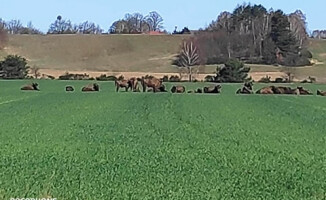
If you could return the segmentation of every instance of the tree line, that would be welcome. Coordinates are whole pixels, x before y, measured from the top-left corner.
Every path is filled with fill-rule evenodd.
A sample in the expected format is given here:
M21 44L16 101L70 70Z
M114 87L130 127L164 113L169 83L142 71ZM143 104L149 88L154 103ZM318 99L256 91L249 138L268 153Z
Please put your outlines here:
M129 34L142 33L152 31L165 31L163 25L163 19L161 15L155 11L151 11L148 15L144 15L140 13L132 13L134 14L127 13L124 18L113 22L108 31L104 31L99 25L93 22L87 21L77 24L73 23L68 19L64 19L61 15L57 16L56 20L51 24L46 34L102 34L106 33L115 34L121 33L125 34ZM43 32L33 26L32 22L28 22L27 26L24 26L20 20L14 20L6 21L0 18L0 33L5 32L8 34L44 34Z
M244 5L238 5L232 13L228 12L222 12L217 19L211 22L208 27L197 32L194 37L190 38L185 42L192 43L198 50L198 64L219 64L224 63L231 59L236 58L246 63L265 64L275 64L291 66L297 66L310 65L310 59L312 55L307 49L307 43L308 35L306 25L306 19L304 14L299 10L287 15L281 10L268 10L261 5L242 4ZM181 53L173 63L182 67L180 60L182 54L182 50Z

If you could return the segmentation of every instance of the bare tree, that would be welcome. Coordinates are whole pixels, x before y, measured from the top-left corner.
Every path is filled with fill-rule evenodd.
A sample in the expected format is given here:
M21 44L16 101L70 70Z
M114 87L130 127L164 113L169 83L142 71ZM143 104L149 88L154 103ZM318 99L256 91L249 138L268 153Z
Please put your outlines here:
M50 25L50 29L48 30L48 34L73 34L78 32L78 26L76 25L72 25L71 21L69 20L65 20L59 15L56 20L55 22Z
M4 46L5 46L8 39L7 35L7 31L5 29L5 23L0 17L0 49L4 48Z
M21 22L19 21L21 20L12 20L10 21L6 24L6 28L9 34L20 34L21 30L24 28Z
M304 14L303 14L301 10L296 10L295 12L290 14L288 17L288 19L290 23L290 29L300 44L301 47L308 38L308 36L306 28L306 18Z
M39 71L41 70L36 66L34 64L34 66L30 68L30 73L32 73L33 74L35 79L39 79L37 78L41 76L41 75Z
M199 52L198 53L198 48L195 46L193 41L189 40L190 41L183 41L180 54L178 55L178 59L177 59L179 68L180 67L187 68L189 76L189 80L190 82L192 81L192 77L193 69L194 67L199 65L200 61Z
M86 21L86 22L81 23L78 27L78 33L85 34L100 34L104 31L99 27L101 26L94 24L96 23Z
M162 29L163 29L163 19L156 11L152 11L152 13L151 11L147 17L146 15L146 20L149 26L150 31L158 31Z
M142 33L149 30L149 26L147 22L145 17L142 14L138 13L131 14L127 13L124 18L125 19L119 20L114 22L110 28L109 32L114 34L115 33Z

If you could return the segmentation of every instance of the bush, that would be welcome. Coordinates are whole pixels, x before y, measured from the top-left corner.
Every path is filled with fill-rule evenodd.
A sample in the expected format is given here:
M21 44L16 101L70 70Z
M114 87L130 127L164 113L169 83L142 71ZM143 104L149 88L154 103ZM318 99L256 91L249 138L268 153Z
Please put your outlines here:
M162 79L163 82L168 82L169 81L169 77L166 75L164 75Z
M204 78L205 82L215 82L215 77L216 76L208 75Z
M117 80L117 77L112 75L108 76L105 74L103 74L98 77L96 77L96 80L101 81L113 81Z
M267 75L266 76L261 78L258 82L263 83L270 83L271 81L271 77Z
M309 76L308 78L303 80L303 81L300 82L302 83L315 83L316 82L316 78L312 77Z
M250 68L245 66L244 63L236 59L230 59L221 67L217 67L215 81L218 82L235 82L233 83L239 82L243 82L248 78L248 74L250 70Z
M286 81L282 78L276 78L274 82L277 83L285 83Z
M175 75L176 76L172 75L169 79L169 82L180 82L181 80L179 76Z
M68 72L67 72L63 75L59 76L59 80L92 80L89 76L89 75L85 73L83 74L71 74ZM93 79L94 81L94 78Z
M24 58L20 56L16 55L8 55L5 59L4 61L0 62L0 66L1 76L3 79L22 79L27 78L29 66L27 64L27 60Z

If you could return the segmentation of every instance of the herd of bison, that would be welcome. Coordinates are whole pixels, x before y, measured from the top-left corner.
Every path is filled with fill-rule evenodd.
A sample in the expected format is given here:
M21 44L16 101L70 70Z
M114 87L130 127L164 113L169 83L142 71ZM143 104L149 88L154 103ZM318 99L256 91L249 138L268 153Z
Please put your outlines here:
M141 84L144 93L150 91L155 93L158 92L167 92L166 88L161 79L158 79L154 77L145 78L143 77L141 78L131 78L127 80L116 80L115 82L116 90L118 93L120 88L124 88L126 92L130 89L134 92L140 92L139 84ZM311 95L314 94L300 86L295 88L279 86L269 86L259 89L255 94L282 94L305 95ZM203 89L199 88L195 90L188 91L188 93L213 93L217 94L221 92L221 85L216 85L214 86L204 87ZM236 91L237 94L254 94L253 87L253 82L245 82L242 88L241 88ZM96 83L95 83L85 86L80 90L83 92L88 92L99 91L99 85ZM186 91L185 87L181 85L172 86L171 91L173 93L185 93ZM32 84L23 86L20 90L32 90L39 91L38 84L33 82ZM71 92L75 91L73 86L66 86L64 91ZM317 90L317 95L326 96L326 91Z

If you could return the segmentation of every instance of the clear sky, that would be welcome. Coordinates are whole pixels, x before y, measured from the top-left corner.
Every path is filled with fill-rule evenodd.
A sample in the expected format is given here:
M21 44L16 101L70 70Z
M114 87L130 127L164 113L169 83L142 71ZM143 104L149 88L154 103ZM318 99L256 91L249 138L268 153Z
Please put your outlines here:
M30 20L35 27L45 32L47 31L51 23L55 21L56 17L60 15L65 19L69 19L74 23L79 23L87 20L98 23L106 32L115 20L123 18L126 13L130 13L139 12L146 16L151 11L156 11L164 18L164 26L167 31L172 32L177 25L179 30L186 26L190 29L194 29L203 28L208 25L211 21L216 19L219 13L223 11L227 11L232 12L236 5L245 2L253 4L261 4L266 8L281 9L286 13L291 13L298 9L302 10L306 14L308 25L310 31L317 29L326 29L326 0L263 0L259 1L255 0L248 1L228 0L159 0L73 0L0 0L0 18L5 20L18 19L22 21L25 26Z

